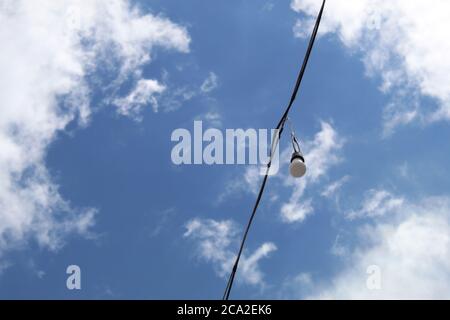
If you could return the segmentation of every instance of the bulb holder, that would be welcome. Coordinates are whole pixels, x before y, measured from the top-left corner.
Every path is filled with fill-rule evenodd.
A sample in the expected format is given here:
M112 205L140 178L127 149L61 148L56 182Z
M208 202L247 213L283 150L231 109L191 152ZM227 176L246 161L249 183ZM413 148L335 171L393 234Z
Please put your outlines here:
M300 152L294 152L291 159L290 169L290 173L293 177L298 178L299 178L303 177L306 173L306 167L305 160L303 156Z

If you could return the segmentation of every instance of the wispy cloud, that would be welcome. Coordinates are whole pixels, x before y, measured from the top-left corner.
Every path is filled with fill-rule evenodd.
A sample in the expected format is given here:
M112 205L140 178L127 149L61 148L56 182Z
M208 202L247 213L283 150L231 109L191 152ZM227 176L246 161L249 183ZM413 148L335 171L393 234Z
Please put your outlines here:
M166 229L168 224L173 217L176 213L176 209L174 208L169 208L167 209L157 213L155 218L155 214L151 214L152 220L152 224L153 224L152 228L149 232L150 236L153 237L157 237L162 233L164 229Z
M166 90L155 101L162 111L168 112L177 110L187 103L193 101L206 105L205 111L196 116L196 120L201 120L210 125L216 127L221 127L222 123L222 114L217 106L218 102L213 95L213 91L217 89L219 84L219 78L215 73L211 71L203 82L179 86L179 87L169 84L169 73L165 71L162 82Z
M197 242L197 253L201 259L211 263L219 276L224 277L228 276L233 265L241 234L241 230L237 224L231 220L221 221L211 220L193 219L187 223L184 237L189 238ZM267 257L278 248L272 243L268 242L263 244L252 253L245 252L242 257L240 272L237 277L237 280L252 285L264 286L264 276L260 268L259 264L262 259Z
M386 190L369 190L365 195L361 208L347 213L347 216L349 219L366 218L380 217L397 209L403 206L405 199L402 197L397 197L392 194Z
M209 93L217 88L219 84L218 80L218 76L213 72L210 72L208 76L203 83L200 88L203 93Z
M154 112L158 112L158 102L155 95L161 94L166 88L165 86L161 85L158 81L150 79L140 79L133 90L126 97L118 98L113 102L118 108L118 113L122 115L131 117L137 120L142 120L141 113L143 107L149 104L152 106Z
M338 180L331 183L324 188L321 194L324 197L328 198L332 197L350 180L350 176L346 175Z
M275 6L275 2L274 4L272 1L268 1L264 3L261 9L261 11L266 12L271 12Z

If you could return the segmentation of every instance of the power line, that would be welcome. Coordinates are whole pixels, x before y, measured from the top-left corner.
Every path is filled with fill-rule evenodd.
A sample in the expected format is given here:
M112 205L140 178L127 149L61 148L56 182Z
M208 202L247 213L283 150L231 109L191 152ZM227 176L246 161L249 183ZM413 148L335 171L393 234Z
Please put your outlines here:
M272 146L269 161L266 172L259 191L253 210L246 228L243 237L232 271L229 277L225 291L223 296L223 300L228 300L231 292L235 277L249 231L256 214L260 202L268 179L270 170L272 163L273 152L276 150L287 119L290 111L295 101L310 57L321 21L326 1L327 0L323 0L323 2L314 27L309 43L303 62L302 66L300 71L289 103L285 111L276 128L279 136L272 142Z

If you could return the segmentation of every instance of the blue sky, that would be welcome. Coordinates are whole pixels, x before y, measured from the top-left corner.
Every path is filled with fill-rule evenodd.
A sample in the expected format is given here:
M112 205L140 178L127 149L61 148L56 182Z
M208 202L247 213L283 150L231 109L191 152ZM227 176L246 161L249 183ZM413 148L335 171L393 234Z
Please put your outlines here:
M3 30L0 39L10 49L0 56L1 66L12 65L7 71L19 88L0 95L0 107L7 120L0 124L0 144L4 186L0 186L0 279L0 299L220 299L226 284L225 272L236 249L255 198L255 176L250 166L173 166L171 159L171 132L179 127L192 130L194 120L203 119L210 128L273 128L289 98L308 40L302 33L308 34L320 1L156 1L113 1L111 21L87 13L100 11L105 1L80 2L82 21L79 35L54 52L40 47L40 28L50 28L58 19L48 12L52 2L48 1L39 8L28 8L24 0L0 10L11 30L25 30L24 40L38 58L23 53L22 39L6 42L11 34ZM296 103L290 117L305 148L310 175L300 182L288 178L286 163L277 177L271 178L247 244L243 272L239 274L231 297L256 299L347 298L448 298L450 249L450 176L446 169L450 161L449 93L433 63L448 71L449 64L438 56L429 56L421 38L410 35L403 25L392 24L392 14L404 15L415 35L421 35L424 18L443 23L432 9L421 16L420 0L409 6L401 1L375 9L365 2L354 12L349 5L329 0L322 33L318 39ZM141 80L152 80L165 87L161 93L151 88L143 102L129 101L121 110L119 100L129 97ZM75 263L82 269L82 291L69 291L66 287L66 267ZM373 291L366 288L367 266L380 266L383 287ZM102 22L120 35L109 38L96 26ZM18 66L35 60L43 62L26 73ZM288 135L281 142L285 162L290 156ZM401 32L403 42L384 36L384 32ZM379 28L370 28L364 23L382 17ZM41 85L31 84L21 78L39 79L47 74ZM55 10L66 10L74 1L68 1ZM55 33L55 39L66 39L67 33ZM437 50L445 48L449 39L441 37L443 44ZM209 78L211 90L201 89ZM47 18L45 26L39 24L38 17ZM139 21L145 15L159 18ZM141 21L136 29L131 22ZM21 91L27 100L18 99Z

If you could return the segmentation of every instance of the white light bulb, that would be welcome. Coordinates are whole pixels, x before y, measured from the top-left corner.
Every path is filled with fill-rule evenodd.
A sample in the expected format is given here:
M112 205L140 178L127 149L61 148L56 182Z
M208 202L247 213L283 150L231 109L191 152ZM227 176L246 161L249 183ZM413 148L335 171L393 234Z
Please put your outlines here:
M304 162L303 158L300 154L296 153L294 153L294 154L291 161L290 168L290 173L293 177L298 178L299 178L303 177L306 173L306 166Z

